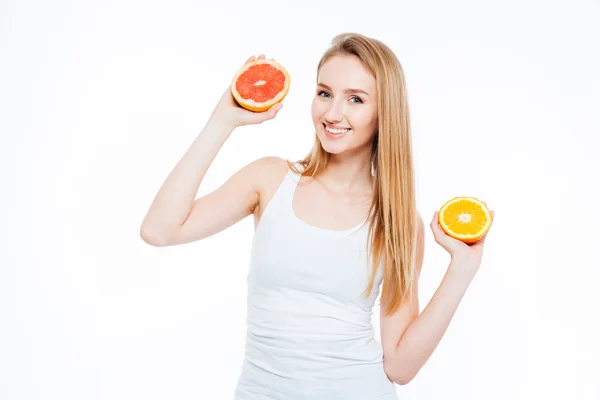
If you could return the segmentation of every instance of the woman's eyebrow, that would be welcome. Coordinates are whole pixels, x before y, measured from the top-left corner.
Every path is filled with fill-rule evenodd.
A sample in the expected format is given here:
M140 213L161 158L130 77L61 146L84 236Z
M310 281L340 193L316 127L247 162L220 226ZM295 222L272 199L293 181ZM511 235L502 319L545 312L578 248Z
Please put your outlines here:
M366 95L369 96L369 94L365 91L361 89L356 89L348 88L343 91L345 94L350 93L361 93ZM332 91L331 87L323 83L318 83L318 86L320 86L328 90Z

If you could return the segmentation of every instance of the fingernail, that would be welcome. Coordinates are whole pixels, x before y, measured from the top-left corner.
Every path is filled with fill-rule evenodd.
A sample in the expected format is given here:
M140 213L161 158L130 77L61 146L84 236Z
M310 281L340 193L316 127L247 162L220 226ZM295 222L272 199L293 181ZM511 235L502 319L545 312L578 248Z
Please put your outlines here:
M279 110L283 107L283 103L282 105L281 103L277 105L276 108L278 110Z

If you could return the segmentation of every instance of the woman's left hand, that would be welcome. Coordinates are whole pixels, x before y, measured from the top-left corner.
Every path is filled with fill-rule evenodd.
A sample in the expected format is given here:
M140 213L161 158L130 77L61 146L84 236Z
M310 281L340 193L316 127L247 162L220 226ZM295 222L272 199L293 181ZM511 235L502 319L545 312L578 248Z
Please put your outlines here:
M478 269L481 263L484 244L489 231L481 238L476 242L468 244L452 237L448 236L442 229L438 221L438 212L435 211L430 225L436 242L440 245L450 254L453 261L459 261L455 263L458 267L474 274ZM492 223L494 219L494 211L491 211Z

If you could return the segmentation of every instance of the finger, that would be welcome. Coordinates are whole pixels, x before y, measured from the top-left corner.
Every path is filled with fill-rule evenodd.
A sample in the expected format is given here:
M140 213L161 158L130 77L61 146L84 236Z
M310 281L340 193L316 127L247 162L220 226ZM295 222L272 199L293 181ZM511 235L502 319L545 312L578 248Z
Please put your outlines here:
M259 59L265 59L265 54L260 54L258 58Z
M487 234L485 235L476 242L477 243L482 244L480 245L484 245L487 237Z
M439 227L439 212L437 211L435 211L433 215L432 222L432 226Z
M263 113L265 118L266 119L264 120L276 118L275 117L279 111L283 106L283 104L281 103L277 103L271 107Z
M254 61L255 57L253 54L252 56L248 58L248 60L244 63L246 64L252 61Z
M434 212L434 213L430 226L434 235L434 237L437 237L440 228L439 225L438 216L438 212Z
M251 122L255 124L259 124L268 120L275 118L279 110L283 105L281 102L272 106L268 109L264 111L260 112L249 112L249 118L254 122Z

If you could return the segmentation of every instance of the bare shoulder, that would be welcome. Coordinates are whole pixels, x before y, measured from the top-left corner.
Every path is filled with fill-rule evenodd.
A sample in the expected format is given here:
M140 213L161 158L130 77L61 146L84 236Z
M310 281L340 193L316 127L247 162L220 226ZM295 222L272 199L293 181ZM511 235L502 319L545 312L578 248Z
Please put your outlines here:
M288 162L284 158L276 156L266 156L256 160L255 163L263 168L266 172L279 169L280 170L288 170Z
M280 157L274 156L266 156L252 162L254 165L253 172L257 174L257 180L261 185L268 186L281 180L285 174L289 171L288 161Z
M256 165L257 180L258 202L254 210L255 224L257 224L264 210L290 169L289 166L288 161L280 157L274 156L266 156L255 161Z

